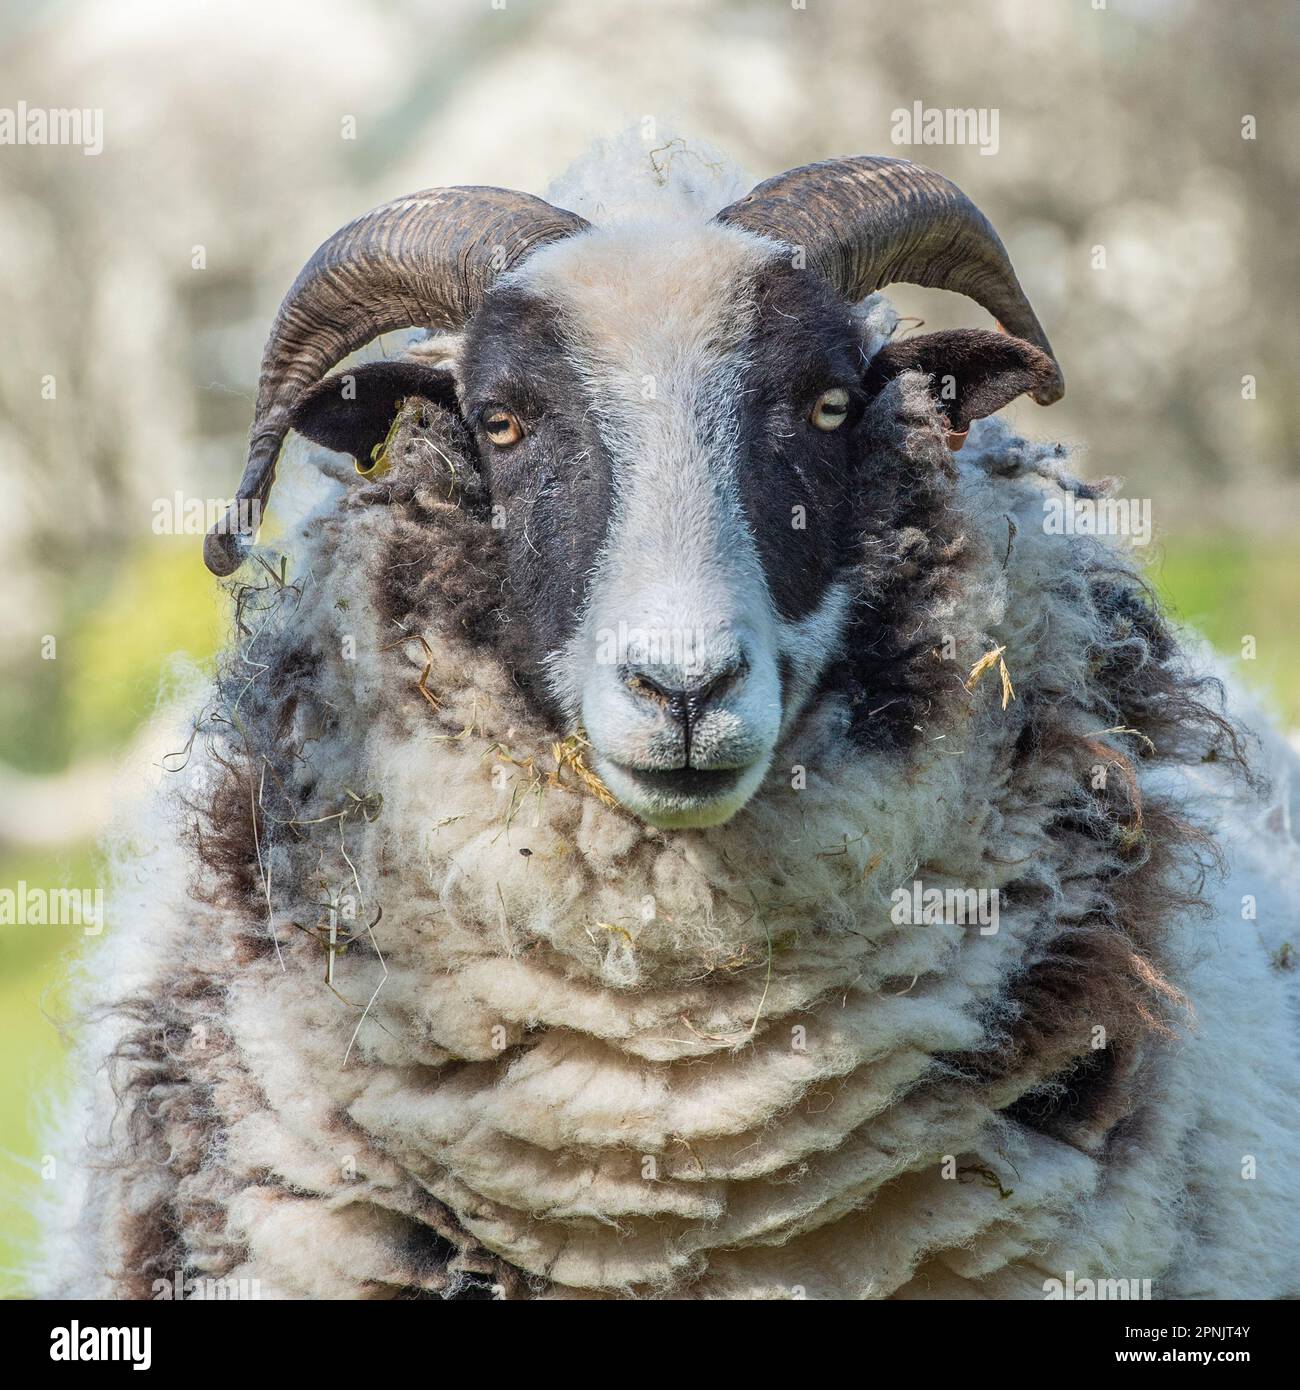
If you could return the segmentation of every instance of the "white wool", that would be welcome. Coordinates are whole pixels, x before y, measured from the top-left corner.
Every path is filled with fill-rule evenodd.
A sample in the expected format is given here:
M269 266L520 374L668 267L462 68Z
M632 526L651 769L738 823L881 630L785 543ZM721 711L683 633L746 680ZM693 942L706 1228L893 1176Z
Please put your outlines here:
M374 936L385 960L348 955L337 966L338 1000L278 904L274 923L287 962L236 971L223 1020L262 1099L227 1135L226 1170L253 1184L228 1200L225 1240L247 1239L245 1272L275 1291L323 1296L383 1287L402 1278L389 1239L432 1193L482 1245L561 1292L668 1288L709 1297L871 1296L966 1292L1039 1296L1042 1282L1066 1272L1153 1277L1164 1294L1264 1294L1294 1291L1294 1041L1263 933L1279 940L1294 919L1295 843L1274 809L1250 810L1225 782L1196 773L1195 790L1213 799L1233 865L1210 927L1188 918L1178 950L1200 1026L1162 1056L1149 1084L1160 1103L1122 1149L1102 1158L1001 1124L987 1097L940 1086L909 1095L932 1055L978 1044L977 1003L994 995L1034 927L1009 911L995 937L956 927L895 928L887 891L918 871L995 886L1014 872L991 861L1033 853L1043 834L1006 787L988 801L979 727L998 716L994 698L906 781L883 755L819 771L805 793L773 783L749 811L709 835L661 836L577 792L529 789L529 775L489 756L518 713L502 680L481 669L465 687L462 655L435 650L430 683L469 734L448 740L418 701L404 707L402 737L377 724L340 742L337 777L359 795L382 788L383 813L347 823L345 842L364 900L386 904ZM1063 542L1033 527L1042 485L1021 479L990 484L977 447L963 467L963 501L996 552L1010 515L1021 520L1012 568L973 590L993 638L1017 655L1017 674L1077 678L1078 635L1043 583ZM163 832L130 929L112 932L97 972L107 980L177 951L221 956L218 917L182 904L184 873ZM330 675L358 711L383 697L378 647L387 634L318 581L294 615L328 649L343 625L373 644ZM815 770L829 734L811 722L782 754ZM1011 1195L941 1175L946 1153L965 1170L993 1170ZM345 574L372 518L352 516L333 563ZM251 1179L265 1169L311 1199L279 1200ZM67 1286L88 1291L85 1229ZM1240 893L1258 896L1259 924L1240 922ZM342 1068L361 1009L384 982ZM1258 1176L1242 1180L1244 1157L1255 1156Z
M720 209L746 195L756 182L725 154L705 142L685 138L658 122L630 127L614 138L594 142L590 152L546 188L546 201L576 213L601 227L648 218L659 220L706 221Z

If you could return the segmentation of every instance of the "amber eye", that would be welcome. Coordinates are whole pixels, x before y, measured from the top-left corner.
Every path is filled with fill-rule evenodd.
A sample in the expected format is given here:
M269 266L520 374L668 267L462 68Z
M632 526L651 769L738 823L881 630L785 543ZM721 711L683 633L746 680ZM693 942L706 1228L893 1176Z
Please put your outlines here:
M842 388L831 388L821 394L814 405L810 417L811 423L817 428L824 431L830 431L839 427L847 417L849 405L849 396L847 391Z
M514 445L523 437L524 429L517 417L511 412L503 410L494 410L484 418L483 427L492 443L499 447L508 447Z

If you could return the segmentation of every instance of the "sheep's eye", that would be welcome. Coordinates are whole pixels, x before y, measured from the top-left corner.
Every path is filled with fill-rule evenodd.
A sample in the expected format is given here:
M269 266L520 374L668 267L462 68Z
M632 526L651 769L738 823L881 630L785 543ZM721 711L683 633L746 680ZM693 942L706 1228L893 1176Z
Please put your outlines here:
M493 444L499 447L508 447L514 445L523 437L524 429L518 418L511 411L497 410L488 414L483 421L484 430Z
M831 388L821 394L815 403L810 416L811 423L817 428L823 431L830 431L839 427L847 418L849 406L849 394L844 388Z

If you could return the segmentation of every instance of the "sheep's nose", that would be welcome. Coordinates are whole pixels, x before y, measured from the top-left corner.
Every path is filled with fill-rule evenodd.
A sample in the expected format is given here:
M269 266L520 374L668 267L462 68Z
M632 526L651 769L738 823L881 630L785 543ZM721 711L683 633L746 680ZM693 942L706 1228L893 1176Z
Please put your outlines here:
M736 655L719 662L702 674L694 673L688 680L671 667L646 664L631 664L624 668L624 683L633 694L661 708L689 734L691 727L699 722L711 706L734 692L743 680L749 665L743 656Z

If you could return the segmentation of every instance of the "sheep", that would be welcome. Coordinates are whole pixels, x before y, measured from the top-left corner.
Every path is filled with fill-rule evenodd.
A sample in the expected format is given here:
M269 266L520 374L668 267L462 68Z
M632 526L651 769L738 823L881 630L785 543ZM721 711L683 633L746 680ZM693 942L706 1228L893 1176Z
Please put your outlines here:
M1296 1031L1283 954L1297 870L1283 745L1177 636L1120 545L1043 525L1047 505L1105 495L1071 476L1063 448L1022 438L995 413L1018 395L1058 399L1061 372L992 227L948 181L904 161L863 157L800 168L713 207L708 179L668 179L649 202L618 210L619 184L573 202L606 222L501 190L439 190L386 205L330 239L296 281L271 332L239 508L206 544L209 566L232 579L236 634L151 818L140 819L92 981L70 1135L88 1136L50 1218L41 1291L148 1299L208 1281L273 1297L1046 1298L1100 1286L1184 1297L1296 1295ZM891 279L961 289L1007 329L906 336L881 289ZM252 538L289 430L333 480L272 547ZM430 329L393 359L334 367L380 331ZM972 891L996 913L946 910ZM339 485L338 456L350 453L361 478Z

